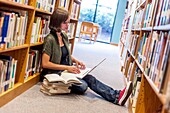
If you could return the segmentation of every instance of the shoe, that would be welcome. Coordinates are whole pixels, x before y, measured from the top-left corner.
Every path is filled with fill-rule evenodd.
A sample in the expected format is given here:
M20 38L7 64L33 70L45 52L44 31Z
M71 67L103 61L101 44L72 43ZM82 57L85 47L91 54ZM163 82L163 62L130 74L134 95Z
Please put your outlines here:
M118 104L122 106L124 105L132 92L132 88L133 88L131 80L129 83L128 81L127 87L124 88L120 93L118 101Z

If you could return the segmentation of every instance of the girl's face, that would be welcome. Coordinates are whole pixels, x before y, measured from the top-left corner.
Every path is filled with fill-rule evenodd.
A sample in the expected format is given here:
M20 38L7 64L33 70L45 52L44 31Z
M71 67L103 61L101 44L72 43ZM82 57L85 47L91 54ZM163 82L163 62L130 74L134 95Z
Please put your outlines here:
M70 22L70 16L66 21L61 23L61 29L67 32L68 31L68 27Z

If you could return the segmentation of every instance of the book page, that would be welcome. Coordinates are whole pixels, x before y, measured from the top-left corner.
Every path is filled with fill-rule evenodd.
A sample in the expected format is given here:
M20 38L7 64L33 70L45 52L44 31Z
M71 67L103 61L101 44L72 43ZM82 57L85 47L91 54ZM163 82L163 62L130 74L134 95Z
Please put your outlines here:
M49 74L45 75L45 78L50 82L61 82L65 83L65 80L57 74Z
M73 76L73 73L70 73L66 72L68 73L65 72L61 74L61 76L66 82L67 80L67 84L72 83L81 84L82 82L78 79L77 78L74 74Z

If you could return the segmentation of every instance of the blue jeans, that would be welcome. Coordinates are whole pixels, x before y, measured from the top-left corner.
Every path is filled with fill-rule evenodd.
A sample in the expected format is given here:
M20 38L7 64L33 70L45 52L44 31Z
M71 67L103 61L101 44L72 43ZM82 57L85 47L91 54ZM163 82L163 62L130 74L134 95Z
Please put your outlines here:
M112 88L103 83L98 80L93 76L88 74L89 75L87 75L82 79L80 79L82 83L81 85L73 85L71 88L71 92L74 93L78 94L82 94L86 91L88 87L95 92L101 96L108 101L114 103L114 104L118 104L118 101L120 90L115 90Z

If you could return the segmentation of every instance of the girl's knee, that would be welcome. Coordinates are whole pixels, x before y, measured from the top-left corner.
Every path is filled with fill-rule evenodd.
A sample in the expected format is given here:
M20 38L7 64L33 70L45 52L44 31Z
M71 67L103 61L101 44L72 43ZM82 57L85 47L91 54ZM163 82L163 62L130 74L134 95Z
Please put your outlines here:
M73 85L71 89L72 94L73 93L80 94L84 94L86 91L88 87L88 84L83 80L79 80L83 83L79 85Z
M96 78L93 76L89 74L87 75L82 79L88 83L88 84L92 82L92 83L95 82Z

